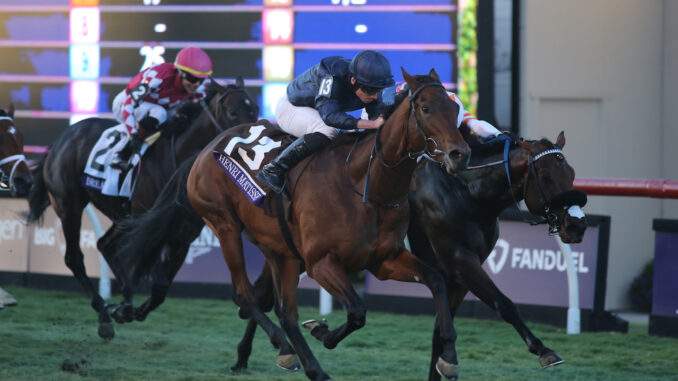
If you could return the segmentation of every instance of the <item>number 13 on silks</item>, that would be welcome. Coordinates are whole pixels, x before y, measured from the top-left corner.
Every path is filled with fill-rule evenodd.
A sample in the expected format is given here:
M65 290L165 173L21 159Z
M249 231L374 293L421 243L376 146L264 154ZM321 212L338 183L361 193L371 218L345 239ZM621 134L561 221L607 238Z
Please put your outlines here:
M254 157L250 158L247 151L242 148L238 148L238 153L244 163L248 166L250 170L259 170L266 153L281 146L281 141L275 141L266 136L264 136L258 140L258 144L252 147L252 151L254 152ZM224 149L224 153L230 156L234 148L237 143L249 144L255 141L265 129L265 127L260 125L256 125L249 128L249 136L245 138L241 137L235 137L231 139Z
M321 82L318 94L320 96L330 97L332 88L333 81L333 77L332 76L328 76L324 78Z

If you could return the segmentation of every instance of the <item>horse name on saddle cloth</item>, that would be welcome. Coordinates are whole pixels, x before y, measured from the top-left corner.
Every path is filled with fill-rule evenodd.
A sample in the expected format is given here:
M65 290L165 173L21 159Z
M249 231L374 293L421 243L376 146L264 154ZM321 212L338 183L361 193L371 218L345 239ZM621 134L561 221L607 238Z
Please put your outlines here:
M285 132L269 124L265 125L258 124L251 126L240 136L228 134L214 147L213 156L225 172L240 189L252 204L261 207L266 194L262 187L255 178L258 171L267 163L274 158L283 147L283 140L288 145Z
M92 149L89 156L82 178L82 186L99 191L105 195L112 196L131 197L133 191L136 171L135 170L141 158L137 155L132 159L133 167L125 173L121 173L121 171L110 167L110 163L117 153L124 148L130 138L129 134L125 126L121 124L106 129ZM146 150L148 146L145 142L141 150L141 156Z

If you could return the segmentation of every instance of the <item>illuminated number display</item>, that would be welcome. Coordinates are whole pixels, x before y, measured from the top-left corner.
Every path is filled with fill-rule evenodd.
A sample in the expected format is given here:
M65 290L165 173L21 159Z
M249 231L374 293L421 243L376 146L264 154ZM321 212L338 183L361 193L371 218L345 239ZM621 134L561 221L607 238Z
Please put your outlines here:
M0 63L0 106L14 101L22 125L28 125L27 144L49 144L68 124L74 114L112 116L110 108L113 98L137 72L150 65L173 60L179 50L190 45L204 49L212 59L216 78L223 83L231 82L238 76L244 77L248 92L259 101L262 117L274 118L273 108L289 82L297 75L327 56L340 55L349 58L364 49L380 50L391 61L396 81L401 81L400 65L412 74L422 74L434 67L448 88L454 89L456 81L457 0L125 0L3 0L0 6L0 40L3 59ZM49 130L39 134L31 133L49 124Z

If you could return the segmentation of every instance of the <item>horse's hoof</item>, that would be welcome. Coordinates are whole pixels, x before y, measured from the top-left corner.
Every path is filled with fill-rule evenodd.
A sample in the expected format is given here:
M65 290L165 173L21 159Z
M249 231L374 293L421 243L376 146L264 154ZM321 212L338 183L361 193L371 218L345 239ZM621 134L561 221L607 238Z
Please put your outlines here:
M97 332L100 337L107 340L113 339L115 334L113 324L109 322L110 323L98 323Z
M326 319L317 320L313 319L302 322L302 327L311 332L315 329L319 327L328 327L328 323Z
M251 317L251 313L245 309L240 307L238 307L238 314L240 319L245 320L249 320Z
M106 306L110 316L114 318L117 323L128 323L134 321L135 314L133 306L129 304L125 303L118 304L120 305L110 304Z
M239 360L235 365L230 368L231 372L237 373L245 369L247 369L247 363L241 363Z
M288 354L284 355L278 355L277 360L277 366L285 370L292 371L296 371L300 369L300 365L297 359L297 356L293 354Z
M456 364L450 363L446 361L441 358L439 358L436 364L436 371L443 377L449 380L457 380L458 376L458 365Z
M542 368L545 368L561 364L565 362L557 353L553 352L548 352L539 357L539 361Z
M325 334L329 331L327 319L323 319L319 320L312 319L303 322L302 327L309 331L313 337L321 341L323 341Z

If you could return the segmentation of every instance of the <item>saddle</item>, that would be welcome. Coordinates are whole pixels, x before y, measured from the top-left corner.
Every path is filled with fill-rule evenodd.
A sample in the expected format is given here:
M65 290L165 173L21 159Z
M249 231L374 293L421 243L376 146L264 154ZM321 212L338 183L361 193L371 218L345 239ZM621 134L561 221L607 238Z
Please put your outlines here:
M103 195L127 197L131 199L136 179L136 170L141 158L137 156L132 159L133 167L127 171L123 172L116 169L110 168L110 163L118 152L125 148L130 137L125 125L121 124L108 128L103 132L90 152L84 171L82 178L82 185L88 188L100 191ZM145 139L141 151L141 155L161 136L161 132L157 131Z

